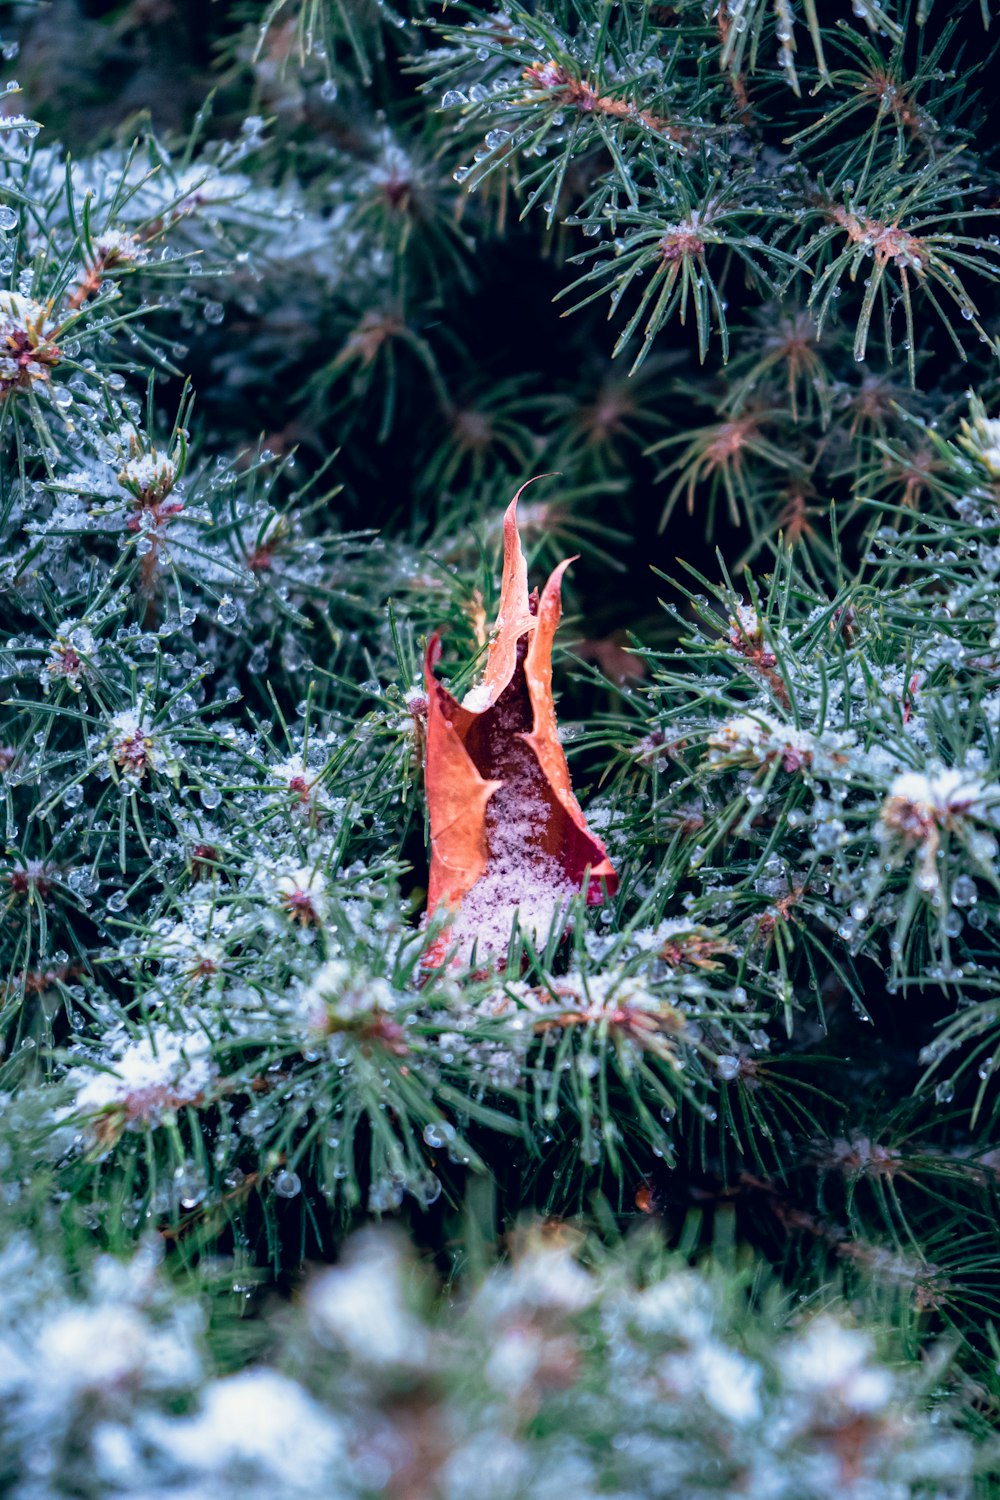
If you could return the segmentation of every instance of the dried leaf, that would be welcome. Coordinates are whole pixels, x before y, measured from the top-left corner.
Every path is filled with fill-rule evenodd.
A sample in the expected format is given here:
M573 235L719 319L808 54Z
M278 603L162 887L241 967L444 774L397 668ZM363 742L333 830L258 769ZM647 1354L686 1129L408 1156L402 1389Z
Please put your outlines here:
M428 912L444 906L454 913L447 932L427 957L437 963L450 946L466 957L474 950L499 954L506 950L515 913L524 931L542 938L573 896L585 889L588 903L597 904L617 888L617 879L601 842L591 833L571 787L568 765L559 739L552 690L552 646L561 611L560 584L568 561L557 566L539 598L530 594L517 525L517 496L506 511L500 611L489 647L484 680L459 704L433 674L442 650L436 634L428 644L425 666L428 712L426 779L432 843Z

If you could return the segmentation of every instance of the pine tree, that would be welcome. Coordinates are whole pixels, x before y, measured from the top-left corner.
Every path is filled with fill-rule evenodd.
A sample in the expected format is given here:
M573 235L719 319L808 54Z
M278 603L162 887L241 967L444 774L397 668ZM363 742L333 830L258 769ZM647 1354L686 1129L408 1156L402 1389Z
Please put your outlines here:
M4 8L0 154L0 1475L16 1500L337 1495L519 1500L553 1494L963 1500L1000 1493L1000 1150L1000 222L992 87L998 22L987 1L551 0L502 6L350 0L105 6L55 0Z

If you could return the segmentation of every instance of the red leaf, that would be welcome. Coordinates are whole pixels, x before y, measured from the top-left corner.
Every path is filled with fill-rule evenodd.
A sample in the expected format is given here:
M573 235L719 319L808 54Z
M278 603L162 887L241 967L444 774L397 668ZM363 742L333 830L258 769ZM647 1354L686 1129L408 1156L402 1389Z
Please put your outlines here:
M451 945L467 957L476 943L480 952L505 952L515 911L525 932L544 937L557 913L583 888L592 905L617 888L617 879L601 842L590 832L572 790L566 758L559 739L552 690L552 646L561 611L560 585L568 560L555 568L539 599L530 594L516 521L517 495L506 512L500 612L489 648L484 679L460 705L433 675L442 650L437 634L428 643L425 667L428 713L426 780L432 844L428 900L429 914L444 904L455 916L427 959L437 964Z

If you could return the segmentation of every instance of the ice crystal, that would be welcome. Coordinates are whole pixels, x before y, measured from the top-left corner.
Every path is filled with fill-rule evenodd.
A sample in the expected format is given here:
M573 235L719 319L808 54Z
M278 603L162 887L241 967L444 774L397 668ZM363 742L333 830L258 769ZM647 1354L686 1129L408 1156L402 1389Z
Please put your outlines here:
M300 867L278 876L275 884L282 905L290 919L303 925L323 925L327 909L325 876L315 868Z
M51 368L60 361L60 351L54 340L56 331L51 319L51 308L17 292L0 292L0 396L5 396L15 390L28 388L34 383L48 380Z
M160 769L167 764L168 756L164 746L160 744L149 717L129 708L117 714L111 720L110 756L127 780L140 782L150 770Z
M123 1041L103 1063L100 1071L83 1067L71 1070L66 1081L76 1089L74 1113L89 1117L110 1111L120 1112L128 1126L135 1127L158 1124L164 1113L201 1100L210 1090L217 1073L208 1038L201 1033L181 1034L162 1027L131 1041Z

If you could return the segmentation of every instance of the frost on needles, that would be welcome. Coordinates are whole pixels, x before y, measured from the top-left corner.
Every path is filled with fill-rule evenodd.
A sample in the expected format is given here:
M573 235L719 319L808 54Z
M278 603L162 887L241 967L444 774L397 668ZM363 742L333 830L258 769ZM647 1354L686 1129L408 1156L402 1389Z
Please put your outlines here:
M909 0L828 9L804 0L350 6L291 0L260 8L166 0L159 7L17 6L0 44L0 925L0 1473L15 1500L330 1495L525 1500L551 1495L986 1500L997 1482L1000 1027L1000 403L994 6Z

